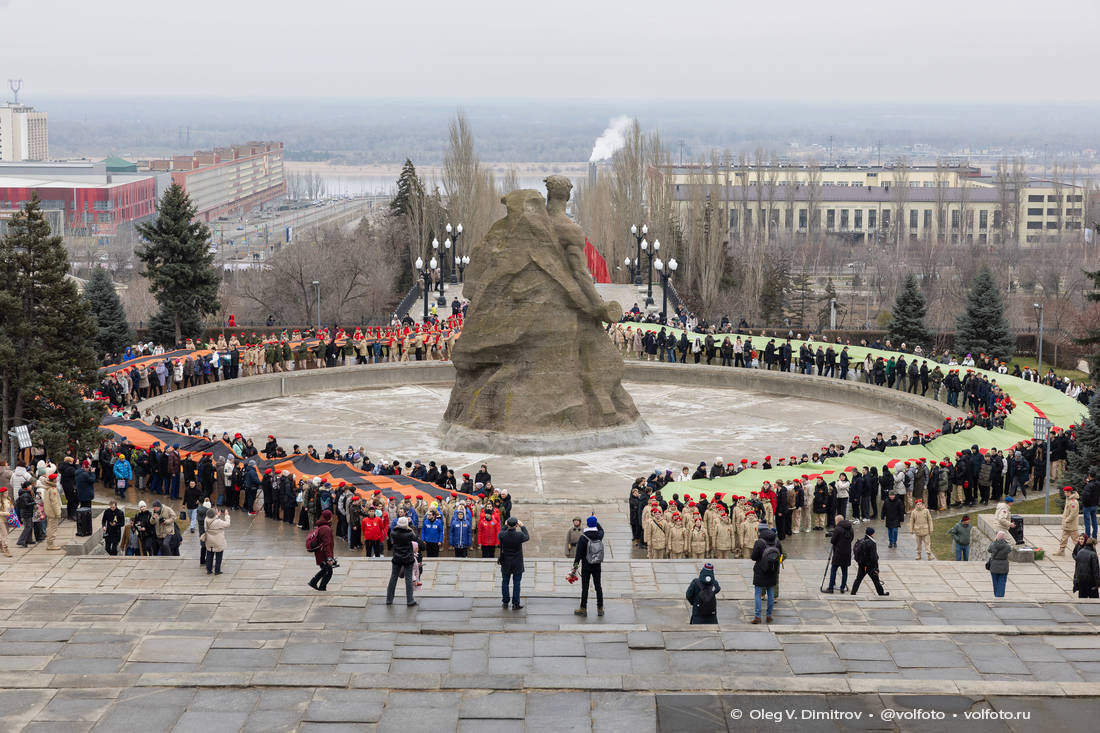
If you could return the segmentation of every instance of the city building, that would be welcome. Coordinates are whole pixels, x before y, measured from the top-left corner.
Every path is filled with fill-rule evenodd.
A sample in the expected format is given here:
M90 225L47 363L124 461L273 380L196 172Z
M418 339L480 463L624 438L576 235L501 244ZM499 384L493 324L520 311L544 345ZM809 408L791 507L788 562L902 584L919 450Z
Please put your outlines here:
M0 162L43 161L48 159L48 134L46 113L37 111L31 106L9 102L0 107Z
M81 162L48 162L44 163L0 163L0 219L7 219L24 205L33 194L37 195L54 231L68 235L107 237L113 236L122 225L150 218L155 212L158 187L156 178L148 173L108 173L103 163Z
M196 219L209 222L223 216L239 216L270 201L286 197L286 182L283 164L283 142L250 142L244 144L163 159L147 161L144 167L151 172L168 172L173 182L179 184L186 190L197 210Z
M1024 247L1057 237L1082 236L1086 214L1086 189L1070 183L1029 178L1017 172L989 176L967 164L930 166L786 165L731 165L723 166L669 166L659 170L679 205L709 197L711 204L727 209L730 234L736 239L801 235L834 236L856 242L872 239L896 242L931 239L954 243L998 244L1012 241Z

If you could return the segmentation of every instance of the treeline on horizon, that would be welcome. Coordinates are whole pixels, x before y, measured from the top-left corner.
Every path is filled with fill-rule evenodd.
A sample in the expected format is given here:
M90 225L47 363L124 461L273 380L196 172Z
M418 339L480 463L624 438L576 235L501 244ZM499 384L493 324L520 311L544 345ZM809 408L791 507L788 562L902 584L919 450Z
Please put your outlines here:
M1086 121L1097 117L1100 105L988 105L893 103L823 103L555 102L440 102L328 100L106 99L43 98L26 100L49 114L51 155L58 158L110 153L138 157L179 153L259 139L282 140L286 145L286 159L349 164L400 163L410 157L422 166L442 164L447 138L447 126L456 109L463 109L476 129L483 161L542 162L588 160L593 142L614 115L636 116L647 129L659 130L677 161L682 141L684 162L698 158L713 149L752 150L760 147L789 152L792 158L813 154L820 160L872 159L904 154L912 158L970 150L973 156L1030 154L1038 163L1077 160L1082 150L1100 148L1100 137Z

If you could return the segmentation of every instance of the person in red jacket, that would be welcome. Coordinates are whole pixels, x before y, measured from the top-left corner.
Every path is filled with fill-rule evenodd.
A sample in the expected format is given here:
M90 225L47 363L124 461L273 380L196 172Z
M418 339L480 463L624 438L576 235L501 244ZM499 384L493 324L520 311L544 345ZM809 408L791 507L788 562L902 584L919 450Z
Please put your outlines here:
M482 511L481 517L478 523L477 542L481 546L483 558L494 558L499 541L498 536L501 530L498 511L492 511Z
M309 582L310 586L319 591L325 591L333 573L333 565L335 565L333 535L331 527L332 511L324 510L321 514L316 524L320 546L314 551L316 564L321 568Z
M367 511L367 515L361 521L362 536L366 557L383 557L383 541L386 537L388 530L388 523L381 508L377 506L373 506Z

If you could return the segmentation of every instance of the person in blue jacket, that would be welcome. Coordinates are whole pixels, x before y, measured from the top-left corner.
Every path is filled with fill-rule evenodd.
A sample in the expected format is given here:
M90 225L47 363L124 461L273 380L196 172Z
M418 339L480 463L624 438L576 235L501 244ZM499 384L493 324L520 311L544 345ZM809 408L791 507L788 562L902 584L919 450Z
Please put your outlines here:
M455 510L450 523L450 544L455 553L455 557L465 558L471 545L472 537L472 522L467 507L460 505Z
M116 484L115 489L118 496L124 499L126 489L133 477L133 472L130 464L123 453L119 453L117 459L112 466L113 471Z
M429 509L422 525L420 539L426 546L426 555L429 557L438 557L440 546L443 541L444 533L444 521L437 511L434 507Z

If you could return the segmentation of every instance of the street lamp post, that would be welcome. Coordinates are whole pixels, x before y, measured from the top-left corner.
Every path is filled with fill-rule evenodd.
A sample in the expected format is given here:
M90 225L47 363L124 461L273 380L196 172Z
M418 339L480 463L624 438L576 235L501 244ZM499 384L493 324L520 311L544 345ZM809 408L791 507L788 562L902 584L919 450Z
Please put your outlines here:
M459 273L459 277L460 281L464 283L464 271L469 264L470 260L469 256L465 255L457 259L457 264Z
M321 328L320 296L320 281L315 280L311 283L316 290L317 316L317 333L320 334Z
M438 289L439 295L438 302L441 307L446 304L445 291L445 279L444 271L440 270ZM437 261L436 256L439 252L440 245L437 238L433 238L432 242L433 254L432 263L446 264L447 254L443 254L441 260ZM451 246L449 238L446 242L447 249ZM434 272L436 265L432 264L431 270Z
M652 292L652 278L654 258L658 255L660 247L660 240L655 240L651 245L643 238L639 245L642 252L648 255L648 265L649 263L647 282L647 295L645 303L647 307L654 304Z
M437 266L437 260L433 257L426 268L423 259L418 257L415 264L420 276L424 281L424 300L423 317L422 322L427 322L429 311L429 302L431 290L431 273Z
M453 247L447 245L451 250L451 262L450 281L452 285L459 283L456 270L460 259L457 254L459 239L463 231L463 226L460 222L454 229L449 222L446 226L447 235L454 235L448 238L448 241L453 240Z
M1038 351L1037 358L1038 362L1037 367L1038 376L1041 382L1043 375L1043 364L1042 360L1043 348L1044 324L1044 305L1036 302L1033 306L1039 315L1039 322Z
M632 260L632 259L628 257L624 259L623 264L628 270L630 281L634 283L635 275L635 270L637 265L636 261Z
M670 258L666 264L659 257L654 260L653 267L657 268L662 285L662 307L661 311L662 323L667 325L669 321L667 314L667 289L669 280L678 267L678 264L675 258Z
M642 225L639 234L639 228L635 225L631 225L631 234L636 238L636 255L635 260L636 266L640 263L641 253L643 249L642 244L648 231L648 225ZM633 280L635 286L641 286L640 267L636 268Z

